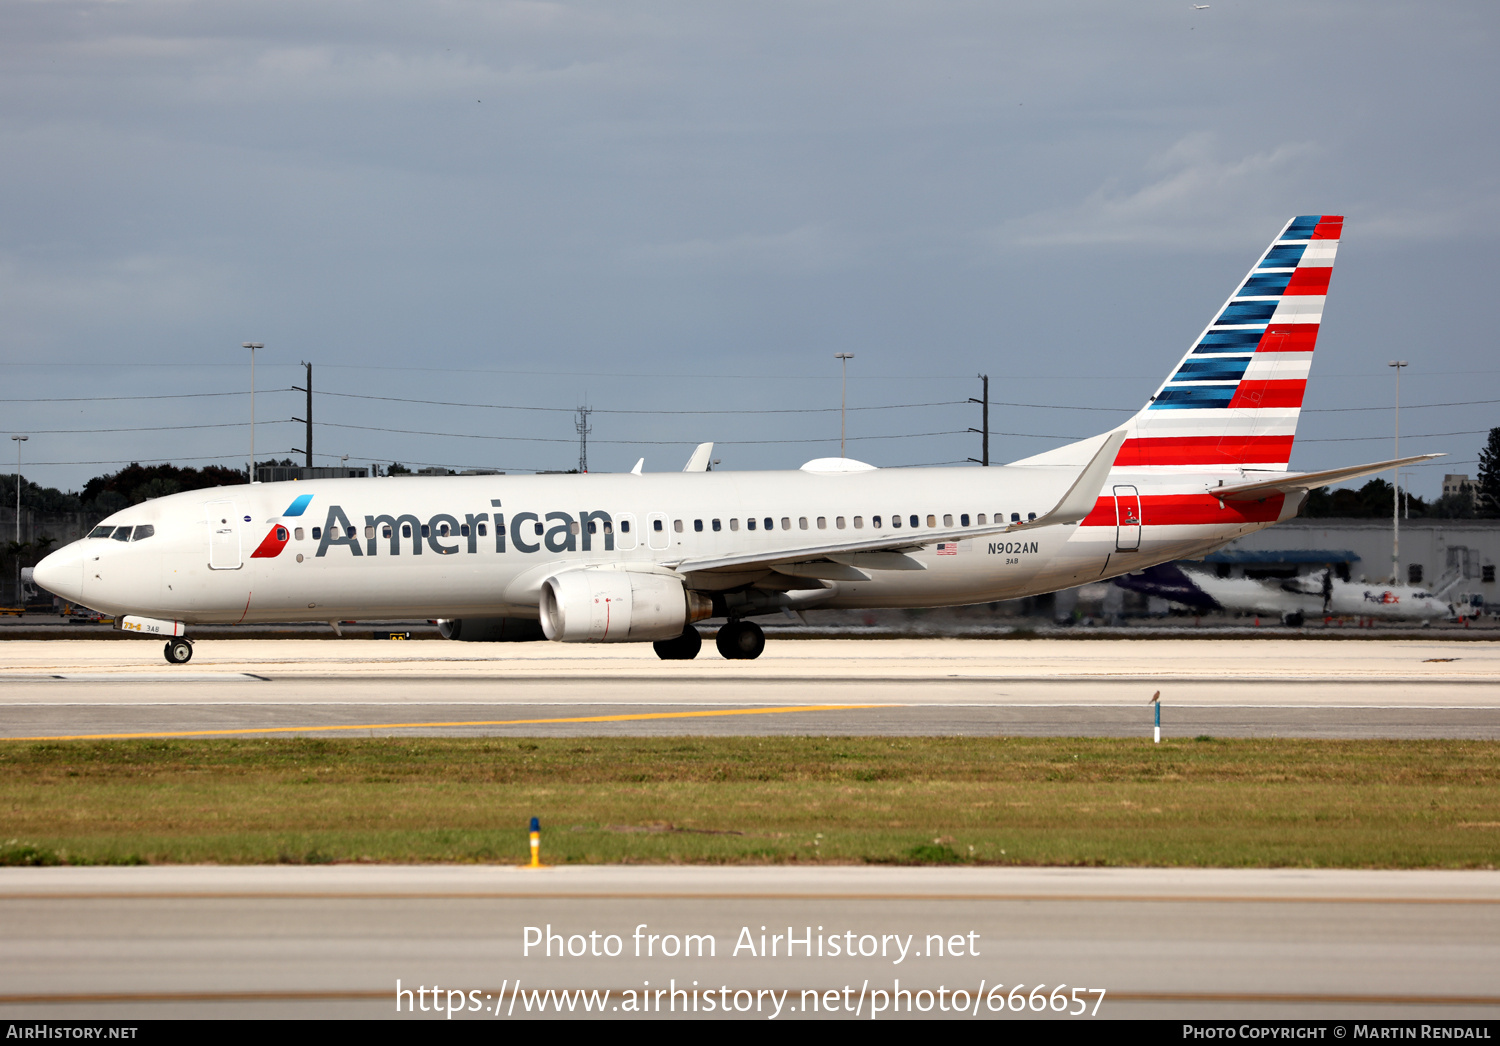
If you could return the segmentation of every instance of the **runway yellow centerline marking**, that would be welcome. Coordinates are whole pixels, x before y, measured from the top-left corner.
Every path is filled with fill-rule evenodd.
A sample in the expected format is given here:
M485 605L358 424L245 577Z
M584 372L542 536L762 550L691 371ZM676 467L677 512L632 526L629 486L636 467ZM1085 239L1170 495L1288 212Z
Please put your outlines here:
M256 734L293 733L325 731L378 730L593 723L791 713L819 711L852 710L896 706L869 704L840 704L773 707L769 708L626 714L595 716L508 720L325 725L158 732L113 733L24 737L1 739L24 742L74 740L136 739Z

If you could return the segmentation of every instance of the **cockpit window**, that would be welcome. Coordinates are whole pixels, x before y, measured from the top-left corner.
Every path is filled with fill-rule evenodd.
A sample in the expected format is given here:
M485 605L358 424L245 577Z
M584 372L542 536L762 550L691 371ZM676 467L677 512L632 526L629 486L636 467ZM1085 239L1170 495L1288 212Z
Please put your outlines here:
M88 535L89 538L108 538L115 528L111 526L97 526Z
M133 541L141 541L154 535L154 525L141 525L134 528Z
M132 528L127 526L118 527L112 536L114 540L121 541L129 541L131 536Z

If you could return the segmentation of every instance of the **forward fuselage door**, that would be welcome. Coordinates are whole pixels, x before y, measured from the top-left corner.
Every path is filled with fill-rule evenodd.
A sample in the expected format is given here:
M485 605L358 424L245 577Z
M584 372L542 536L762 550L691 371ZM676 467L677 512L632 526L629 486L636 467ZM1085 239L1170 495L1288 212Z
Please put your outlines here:
M1116 485L1113 489L1116 507L1117 525L1116 551L1139 551L1141 540L1141 509L1139 492L1134 485Z
M205 509L209 535L209 568L217 570L228 570L239 569L242 565L241 540L237 504L233 499L206 503Z

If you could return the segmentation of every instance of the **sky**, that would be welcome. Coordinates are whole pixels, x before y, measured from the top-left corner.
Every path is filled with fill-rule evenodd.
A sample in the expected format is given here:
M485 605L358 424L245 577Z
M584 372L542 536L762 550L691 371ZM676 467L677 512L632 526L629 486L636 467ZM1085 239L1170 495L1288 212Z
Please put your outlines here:
M992 461L1012 460L1108 429L1143 404L1289 217L1344 214L1347 219L1291 466L1329 468L1392 457L1396 359L1401 359L1401 452L1451 455L1412 471L1411 490L1434 498L1445 470L1473 474L1485 431L1500 423L1500 363L1488 319L1500 254L1496 4L1212 0L1206 11L1185 2L856 2L582 3L343 0L11 0L0 14L0 429L24 434L22 473L66 490L131 461L244 466L249 440L249 341L256 341L256 457L285 457L303 446L303 360L314 363L316 464L391 463L529 471L578 465L575 407L591 406L590 470L679 470L697 441L714 440L721 469L789 468L839 451L840 360L848 360L848 455L883 466L961 463L979 455L979 373L990 375Z

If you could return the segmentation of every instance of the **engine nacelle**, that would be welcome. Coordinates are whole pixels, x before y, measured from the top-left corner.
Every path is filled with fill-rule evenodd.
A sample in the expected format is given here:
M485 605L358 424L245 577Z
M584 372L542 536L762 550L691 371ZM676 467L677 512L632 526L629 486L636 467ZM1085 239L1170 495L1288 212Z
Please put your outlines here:
M712 604L707 598L686 589L681 580L673 576L639 571L587 568L552 576L543 583L540 595L540 622L548 639L565 642L616 642L664 640L679 637L688 623L712 616Z
M539 621L534 619L508 617L445 619L437 621L440 634L444 639L478 642L521 642L540 641L547 638Z

